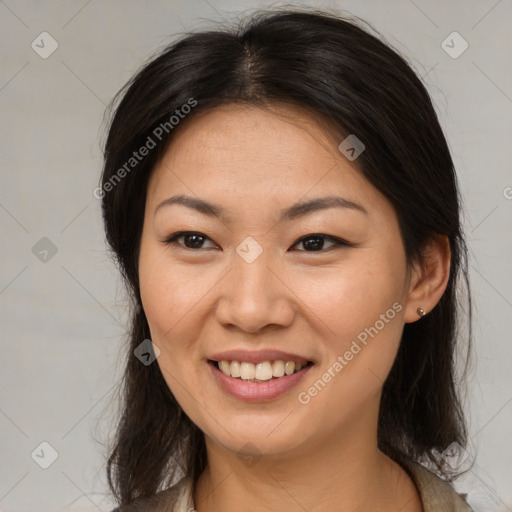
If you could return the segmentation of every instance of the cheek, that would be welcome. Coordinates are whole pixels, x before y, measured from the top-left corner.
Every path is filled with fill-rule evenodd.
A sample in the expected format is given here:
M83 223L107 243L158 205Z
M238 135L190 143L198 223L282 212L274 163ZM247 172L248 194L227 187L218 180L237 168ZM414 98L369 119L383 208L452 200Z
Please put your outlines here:
M213 305L215 287L223 274L213 268L198 270L197 265L185 264L171 259L165 250L155 245L142 243L139 262L139 271L140 291L143 308L150 328L151 340L161 350L157 360L165 380L179 403L187 410L195 405L189 394L185 389L193 390L196 398L208 387L196 385L205 379L205 370L201 361L204 356L201 345L197 341L202 337L202 332L208 324Z
M175 262L171 262L166 252L162 249L149 245L142 245L139 264L140 293L144 310L150 326L159 337L179 331L180 325L188 315L197 313L201 308L196 308L204 298L208 291L212 286L212 281L209 277L210 273L204 272L199 277L196 268L192 272L191 266L181 266Z
M187 375L193 378L194 368L186 363L191 360L195 346L190 340L195 338L194 334L195 324L190 324L190 319L195 312L194 307L200 300L204 292L201 288L201 281L195 282L183 278L173 265L169 265L169 259L161 249L150 245L142 244L139 262L139 276L142 305L148 322L152 342L159 348L160 352L157 361L166 382L178 401L187 398L179 396L180 388L179 384Z
M399 326L393 331L394 337L401 332L400 321L401 317L398 306L392 307L394 303L403 306L405 300L404 287L405 264L396 254L374 258L368 253L353 261L329 270L320 272L302 272L294 288L309 310L314 313L324 327L329 338L336 340L336 348L343 348L344 343L356 337L359 333L372 326L384 315L386 320L390 317L394 320L387 325Z
M307 297L307 304L320 320L325 334L322 358L322 366L307 385L315 387L312 391L313 395L323 389L323 383L328 382L321 398L313 398L315 413L321 416L324 406L338 405L338 411L352 411L371 397L378 395L395 359L402 333L405 298L404 287L406 269L405 258L391 251L382 251L379 255L362 254L357 263L334 269L332 273L311 277L309 286L305 286L301 293Z
M139 275L141 300L150 330L151 340L161 351L156 361L169 388L178 402L190 417L201 417L200 411L197 411L197 398L201 403L205 400L199 397L202 387L197 385L204 377L193 362L200 356L196 354L198 348L194 342L199 336L203 319L199 317L208 286L208 278L201 279L188 275L186 271L182 271L174 265L169 265L169 259L161 249L142 245L139 263ZM191 399L190 390L196 388L195 399Z

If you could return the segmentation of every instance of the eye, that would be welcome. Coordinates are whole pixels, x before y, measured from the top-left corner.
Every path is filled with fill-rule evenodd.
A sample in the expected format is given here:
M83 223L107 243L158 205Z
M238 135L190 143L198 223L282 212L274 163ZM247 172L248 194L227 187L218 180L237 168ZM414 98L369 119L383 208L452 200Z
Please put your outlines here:
M350 245L349 243L341 239L327 235L323 234L310 234L301 238L293 247L302 244L305 249L298 251L305 252L318 252L326 250L325 243L326 241L331 244L327 249L337 246Z
M206 240L210 240L207 236L203 234L198 232L180 231L173 234L169 237L163 241L166 244L176 243L186 249L206 249L203 245ZM213 247L217 247L214 245L212 241ZM182 238L183 242L180 241Z
M305 249L299 249L300 252L321 252L336 246L349 246L349 243L339 238L323 234L315 234L306 235L299 240L292 246L293 248L301 244ZM217 247L207 236L199 232L181 231L173 234L163 241L166 244L177 244L185 249L208 249L204 245L206 241L211 241L213 248ZM331 246L325 247L326 242Z

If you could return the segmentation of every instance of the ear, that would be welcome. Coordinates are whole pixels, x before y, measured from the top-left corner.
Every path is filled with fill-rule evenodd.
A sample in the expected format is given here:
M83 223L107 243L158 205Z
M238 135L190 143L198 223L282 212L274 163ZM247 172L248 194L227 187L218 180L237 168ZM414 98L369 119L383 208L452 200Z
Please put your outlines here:
M420 307L427 314L432 311L441 298L446 288L448 282L450 271L450 267L451 251L448 237L442 235L438 235L430 240L422 252L421 260L414 264L412 269L409 290L404 319L406 323L411 323L420 319L422 315L417 312Z

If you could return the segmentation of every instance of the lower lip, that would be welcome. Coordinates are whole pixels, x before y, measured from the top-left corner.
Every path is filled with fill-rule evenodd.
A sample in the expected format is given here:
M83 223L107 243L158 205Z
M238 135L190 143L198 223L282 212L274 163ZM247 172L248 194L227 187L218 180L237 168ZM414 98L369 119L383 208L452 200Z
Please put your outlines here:
M238 399L248 402L262 402L276 399L283 395L296 385L309 371L313 365L309 365L295 373L278 378L274 378L264 382L258 383L249 382L228 376L218 369L215 363L209 362L208 363L215 378L223 390Z

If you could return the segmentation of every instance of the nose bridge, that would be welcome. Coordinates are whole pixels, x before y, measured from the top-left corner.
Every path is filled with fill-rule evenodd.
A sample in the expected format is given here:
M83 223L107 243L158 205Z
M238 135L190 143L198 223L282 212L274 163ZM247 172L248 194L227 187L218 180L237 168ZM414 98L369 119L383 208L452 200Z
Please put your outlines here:
M271 295L273 284L271 278L272 274L269 268L271 264L269 255L270 251L267 250L259 255L253 260L248 261L242 257L234 257L233 282L235 293L240 296L239 298L244 300L257 298L260 294Z
M222 323L236 325L246 331L254 332L269 324L288 325L293 319L294 309L287 289L276 276L272 268L278 266L274 260L270 249L257 248L252 241L238 245L237 252L233 257L233 264L232 271L228 274L217 311L218 320Z

